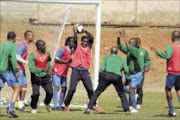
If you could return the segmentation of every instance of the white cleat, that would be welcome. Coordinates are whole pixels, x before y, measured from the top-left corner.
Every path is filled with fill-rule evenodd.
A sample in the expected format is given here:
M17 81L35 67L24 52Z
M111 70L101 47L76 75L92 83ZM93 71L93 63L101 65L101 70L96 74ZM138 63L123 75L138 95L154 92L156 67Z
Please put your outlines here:
M36 109L32 109L31 113L34 114L38 113L37 112Z
M134 108L131 106L129 106L129 109L132 110Z
M141 107L141 105L137 104L137 109L139 110Z
M131 113L137 113L139 111L133 108L131 111Z

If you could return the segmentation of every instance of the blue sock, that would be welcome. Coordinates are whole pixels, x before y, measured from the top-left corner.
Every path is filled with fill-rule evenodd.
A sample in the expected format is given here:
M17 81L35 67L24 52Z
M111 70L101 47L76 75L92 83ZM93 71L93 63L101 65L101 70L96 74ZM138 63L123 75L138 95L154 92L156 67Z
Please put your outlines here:
M173 107L173 101L172 100L168 100L169 110L170 113L173 113L174 112Z
M13 111L14 109L15 102L11 102L9 107L9 111Z
M58 91L57 90L53 90L53 98L54 108L58 107L57 106L58 96Z
M180 103L180 96L178 96L178 100Z
M131 93L133 94L130 94L131 101L133 106L133 108L137 110L136 106L135 93Z
M129 94L129 90L127 86L124 86L123 89L125 92Z
M64 99L65 92L62 92L62 90L59 96L59 106L61 109Z

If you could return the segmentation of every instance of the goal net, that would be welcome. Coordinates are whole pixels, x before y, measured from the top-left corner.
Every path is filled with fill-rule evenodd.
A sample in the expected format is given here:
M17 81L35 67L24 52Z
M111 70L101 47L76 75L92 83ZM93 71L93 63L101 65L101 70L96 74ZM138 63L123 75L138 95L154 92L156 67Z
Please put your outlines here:
M59 0L11 0L7 1L1 1L0 4L0 44L1 44L7 41L6 38L8 31L14 31L17 35L17 39L16 44L20 43L24 38L24 33L26 30L30 30L34 32L35 37L35 41L41 39L46 42L46 49L50 52L52 59L52 65L55 56L57 52L64 44L67 37L74 36L73 29L73 25L78 24L83 25L85 29L89 31L94 37L94 44L91 51L91 65L90 72L93 85L94 89L97 85L99 65L100 38L100 35L101 3L96 1L95 2L89 1L77 1L71 0L67 1ZM78 84L76 91L71 102L71 106L87 106L88 100L87 93L81 81ZM6 98L7 100L11 100L12 89L6 85L5 85L0 94L0 98ZM30 74L28 66L26 66L26 72L28 83L26 99L30 99L31 93L32 95L32 90L30 78ZM45 94L43 88L40 91L40 99L39 103L41 103L44 99ZM30 48L29 54L36 49L35 42L30 44L29 48ZM71 67L68 72L67 81L67 87L69 90L70 77L71 71ZM83 34L78 34L79 41Z

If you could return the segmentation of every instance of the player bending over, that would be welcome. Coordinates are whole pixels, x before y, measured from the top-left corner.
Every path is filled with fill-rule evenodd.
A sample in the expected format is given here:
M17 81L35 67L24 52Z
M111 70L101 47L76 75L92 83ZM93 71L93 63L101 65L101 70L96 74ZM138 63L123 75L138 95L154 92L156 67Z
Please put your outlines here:
M18 68L18 64L16 58L16 53L18 49L18 46L15 44L14 44L16 40L16 34L13 32L9 32L7 35L7 39L8 41L0 46L0 92L3 86L4 88L4 83L7 82L8 86L11 86L13 90L11 102L8 108L8 109L7 113L12 115L13 117L17 117L19 116L15 113L14 106L16 101L19 95L20 90L20 86L19 86L17 78L21 77L20 76L19 70Z
M55 62L52 69L53 79L53 87L54 85L53 96L54 108L51 109L53 110L62 110L62 106L67 87L66 88L67 84L67 76L69 64L70 64L72 60L71 58L73 53L74 45L74 38L72 37L68 37L66 40L65 46L60 49L57 55L56 54ZM59 107L57 106L58 98L58 94L59 88L61 85L61 92L59 96Z
M24 34L25 40L21 42L18 46L18 50L16 56L18 62L18 66L20 74L20 78L18 79L20 87L21 87L20 98L18 109L19 110L23 111L25 110L24 105L24 101L26 93L27 87L27 80L25 70L25 64L28 64L27 57L29 50L29 44L34 41L34 34L33 32L28 30L28 32L27 30Z
M122 79L122 75L121 71L124 70L127 77L128 79L129 77L129 73L128 68L126 64L122 58L118 56L117 55L117 47L112 47L111 49L111 53L110 55L105 57L101 66L99 73L100 74L98 86L97 87L88 104L88 106L84 114L89 114L91 109L96 105L96 101L99 96L109 85L113 84L117 92L120 99L121 99L121 103L124 110L125 113L126 111L126 114L130 114L129 108L129 104L127 98L123 89Z
M173 107L172 94L171 90L174 85L178 96L178 100L180 103L180 31L173 31L171 36L172 40L172 43L168 45L165 51L165 52L158 51L156 48L152 47L151 48L157 55L164 59L167 59L167 73L168 73L166 81L166 87L165 87L167 99L168 104L169 108L169 112L167 116L170 117L174 117L176 116L176 112L175 114Z
M29 61L28 66L29 64L29 69L31 73L31 77L32 89L33 92L31 96L32 100L31 101L32 113L37 113L36 111L38 99L39 99L39 89L40 85L42 86L46 93L46 97L45 98L44 103L46 106L47 111L50 112L51 110L50 105L49 105L53 96L53 93L52 82L50 78L50 73L52 70L51 63L51 59L50 55L48 51L46 53L46 46L44 41L42 40L38 40L36 43L37 50L36 50L30 54Z

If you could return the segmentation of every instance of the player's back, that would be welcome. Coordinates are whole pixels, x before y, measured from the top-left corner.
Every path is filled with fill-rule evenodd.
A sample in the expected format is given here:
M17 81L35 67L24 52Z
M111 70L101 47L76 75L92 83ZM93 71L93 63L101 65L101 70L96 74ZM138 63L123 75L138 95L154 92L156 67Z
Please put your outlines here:
M16 54L17 48L18 48L17 45L10 41L8 41L6 42L0 46L0 72L2 72L11 71L9 67L11 67L10 59L12 56L12 54Z

